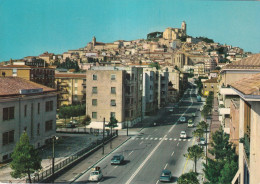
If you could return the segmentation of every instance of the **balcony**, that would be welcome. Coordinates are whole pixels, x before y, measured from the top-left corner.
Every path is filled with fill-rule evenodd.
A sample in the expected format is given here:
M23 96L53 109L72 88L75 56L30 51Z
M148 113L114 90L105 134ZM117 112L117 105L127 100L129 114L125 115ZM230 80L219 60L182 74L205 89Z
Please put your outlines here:
M66 94L70 93L66 90L63 90L59 92L62 94Z
M249 168L250 158L250 139L248 135L246 134L244 134L244 138L243 142L244 146L244 157L247 163L247 164Z
M219 114L223 115L228 114L230 114L230 108L219 108Z
M69 84L63 82L58 84L60 86L67 87L68 85Z
M220 89L219 93L223 95L237 95L237 94L232 88L228 87L223 87L223 85Z

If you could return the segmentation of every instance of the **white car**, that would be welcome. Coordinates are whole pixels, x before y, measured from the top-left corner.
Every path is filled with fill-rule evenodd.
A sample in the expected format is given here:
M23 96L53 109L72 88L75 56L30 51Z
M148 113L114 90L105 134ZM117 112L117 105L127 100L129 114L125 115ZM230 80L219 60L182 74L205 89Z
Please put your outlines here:
M173 112L173 108L171 108L170 107L169 112Z
M100 181L103 177L103 175L101 171L100 167L95 167L94 169L93 167L89 177L89 181Z
M186 139L187 137L187 135L185 131L181 131L180 136L180 138L182 138Z
M205 145L206 143L205 138L201 137L199 140L199 145Z

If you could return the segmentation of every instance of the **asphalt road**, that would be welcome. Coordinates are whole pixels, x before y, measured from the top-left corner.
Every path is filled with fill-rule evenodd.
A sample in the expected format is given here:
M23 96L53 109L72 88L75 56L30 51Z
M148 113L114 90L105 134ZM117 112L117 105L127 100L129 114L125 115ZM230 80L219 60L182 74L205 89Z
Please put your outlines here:
M187 128L187 122L182 124L178 123L178 119L182 116L185 116L187 121L191 117L193 112L196 112L196 116L194 120L197 123L200 119L200 112L197 111L201 105L201 103L197 103L196 100L195 89L188 89L184 95L182 100L179 104L179 107L172 112L168 111L171 108L167 108L162 117L158 122L158 126L143 129L138 135L134 136L128 141L117 149L111 154L97 164L97 166L101 167L104 177L99 183L107 183L128 184L132 183L136 184L159 183L159 179L162 169L169 169L172 173L173 177L171 182L175 183L183 171L186 166L186 158L182 155L187 152L187 148L193 144L195 140L192 136L192 132L194 128ZM124 164L116 166L109 163L114 154L123 154L125 158ZM88 182L90 171L88 171L76 180L74 183L84 183ZM187 134L187 139L180 139L180 132L185 130Z

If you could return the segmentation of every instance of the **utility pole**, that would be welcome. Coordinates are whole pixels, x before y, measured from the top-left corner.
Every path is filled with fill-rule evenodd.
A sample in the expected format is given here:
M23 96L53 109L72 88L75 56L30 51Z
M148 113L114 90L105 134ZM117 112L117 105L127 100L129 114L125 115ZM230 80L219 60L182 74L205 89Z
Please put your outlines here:
M52 145L52 174L54 177L54 171L55 173L54 169L55 159L55 146L54 148L55 144L55 140L56 138L54 135L52 138L53 147Z
M128 135L128 120L127 122L127 137Z
M102 153L104 156L104 144L105 130L105 117L103 120L103 142Z

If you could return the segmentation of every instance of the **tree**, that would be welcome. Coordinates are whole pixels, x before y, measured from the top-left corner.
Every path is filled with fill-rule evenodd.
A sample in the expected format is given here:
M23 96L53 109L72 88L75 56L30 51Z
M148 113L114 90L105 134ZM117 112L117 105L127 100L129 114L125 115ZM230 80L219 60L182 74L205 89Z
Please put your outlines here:
M198 128L203 130L206 131L207 131L207 130L209 126L205 121L201 121L198 125Z
M223 168L220 173L219 182L220 183L231 183L238 169L238 163L233 160L232 159L229 163L229 161L225 163L225 164Z
M192 134L196 137L198 138L203 137L204 131L203 129L199 128L198 127L195 131L194 130Z
M31 177L30 175L36 171L40 170L42 168L41 165L41 160L42 160L38 153L38 151L34 149L32 145L31 146L29 142L29 138L26 132L25 131L21 136L19 141L16 145L13 153L11 157L12 161L10 165L12 170L11 175L12 177L17 178L21 178L27 175L30 183L33 181L31 181Z
M89 115L87 115L82 122L83 125L89 125L91 123L91 119Z
M220 173L223 167L223 162L218 161L213 159L207 158L206 157L207 161L207 166L205 163L203 164L204 168L203 171L205 175L205 176L210 182L211 183L218 183L218 178L220 175Z
M195 167L195 173L197 173L196 167L197 169L197 161L204 156L204 152L202 147L201 149L201 147L197 145L193 145L193 146L188 148L188 153L183 155L185 156L185 157L190 159L194 161Z
M157 70L160 69L160 66L158 62L154 62L150 64L149 63L149 67L155 67Z
M115 120L117 119L113 116L110 117L110 121L107 126L108 127L110 127L110 133L111 131L110 135L111 133L111 139L112 137L112 132L113 128L117 127L118 125L117 126L118 120ZM110 147L112 150L112 139L110 142Z
M195 172L191 172L183 174L178 178L177 183L178 184L199 184L199 181L197 177L199 175Z

